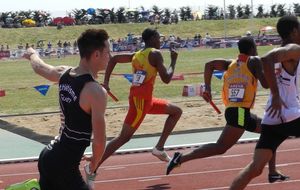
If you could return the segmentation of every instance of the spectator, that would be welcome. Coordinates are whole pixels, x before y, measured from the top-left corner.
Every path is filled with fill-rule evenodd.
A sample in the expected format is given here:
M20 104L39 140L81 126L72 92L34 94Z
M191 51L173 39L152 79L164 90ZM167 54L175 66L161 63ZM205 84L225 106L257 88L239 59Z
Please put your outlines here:
M204 38L204 43L206 46L207 48L210 44L211 40L211 35L210 37L209 33L206 33L205 40Z
M252 36L251 31L247 31L246 34L247 37L251 37Z
M59 40L57 44L57 45L60 49L62 46L62 44L60 40Z
M52 45L50 41L49 41L47 45L48 49L50 50L52 47Z

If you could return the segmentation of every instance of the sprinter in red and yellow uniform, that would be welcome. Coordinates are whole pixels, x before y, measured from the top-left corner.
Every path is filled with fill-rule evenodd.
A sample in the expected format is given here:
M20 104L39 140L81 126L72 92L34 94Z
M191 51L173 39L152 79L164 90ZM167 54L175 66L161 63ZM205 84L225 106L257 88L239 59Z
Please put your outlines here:
M264 76L260 59L256 57L257 53L256 45L254 41L251 37L245 37L239 40L238 45L240 53L236 60L216 59L206 63L204 75L205 86L205 90L202 97L208 102L212 100L211 93L211 79L214 70L225 71L223 88L222 93L222 98L226 108L225 113L226 125L216 143L210 143L202 146L184 155L176 151L167 168L167 175L177 166L192 159L203 158L223 154L235 144L243 134L245 130L252 132L261 133L261 119L255 115L250 113L250 108L253 107L256 94L258 79L264 88L268 88L268 85ZM288 177L276 170L275 161L275 153L269 164L269 174L268 178L270 183L280 180L286 180Z
M131 62L133 78L129 96L129 109L120 134L109 142L105 152L101 163L111 155L120 147L129 141L142 122L146 114L165 114L169 115L164 126L163 131L157 144L153 149L152 154L160 159L160 160L168 162L170 158L164 150L164 144L181 116L182 112L181 108L163 99L153 98L153 92L154 86L157 74L157 72L164 83L169 83L173 75L177 58L177 53L174 49L170 49L171 62L169 68L165 68L163 58L160 49L160 34L155 30L147 28L143 31L142 38L145 43L145 47L139 51L134 53L118 54L112 57L106 70L104 82L104 87L109 91L109 79L114 68L117 63L127 63Z

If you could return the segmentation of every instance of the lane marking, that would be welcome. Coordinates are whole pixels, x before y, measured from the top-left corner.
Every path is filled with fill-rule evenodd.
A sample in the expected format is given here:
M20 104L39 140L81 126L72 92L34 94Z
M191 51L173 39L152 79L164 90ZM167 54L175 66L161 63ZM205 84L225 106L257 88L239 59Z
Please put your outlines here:
M122 178L117 179L101 180L95 181L95 183L102 183L119 182L125 181L140 180L145 180L155 178L162 178L171 177L184 176L193 175L204 174L217 173L235 171L239 171L245 168L243 167L239 167L241 168L232 168L216 170L212 170L195 172L189 172L172 174L167 176L167 175L148 176L140 177ZM300 162L295 162L291 163L287 163L286 166L296 165L300 165Z
M248 184L247 188L248 187L264 186L275 185L278 183L257 183L253 184ZM229 189L229 186L225 187L218 187L212 188L196 189L199 190L216 190ZM290 180L278 182L281 184L288 183L295 183L300 182L300 179L296 179L298 180Z
M16 173L4 174L0 174L0 177L10 177L15 176L30 175L37 175L40 173L38 172L31 172L29 173Z
M153 181L157 180L161 180L161 178L151 178L149 179L139 180L139 182Z
M109 168L105 168L104 170L108 171L111 170L116 170L125 169L125 167L113 167Z
M125 169L126 167L141 166L146 165L161 164L165 164L165 162L159 161L155 162L146 162L131 164L127 164L111 166L106 166L100 167L100 169L107 170L121 169ZM215 156L204 158L202 159L215 159L222 158L239 157L244 156L253 155L253 153L247 153L243 154L237 154L222 156ZM14 173L4 174L0 174L0 177L21 176L26 175L37 175L40 173L36 172L27 173L29 172L25 173ZM287 163L277 164L277 166L284 166L295 165L299 165L300 162L295 162L291 163ZM288 149L280 151L277 151L277 153L282 152L291 152L300 151L300 147L299 149ZM79 169L82 170L82 169L83 168Z

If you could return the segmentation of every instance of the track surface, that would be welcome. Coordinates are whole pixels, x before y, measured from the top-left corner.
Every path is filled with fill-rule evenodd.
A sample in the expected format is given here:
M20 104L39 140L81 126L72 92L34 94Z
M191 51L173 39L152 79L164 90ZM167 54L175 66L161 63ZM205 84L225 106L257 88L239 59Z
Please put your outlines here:
M166 163L159 161L149 153L139 153L133 154L115 155L111 157L100 167L95 186L97 190L114 190L118 189L127 190L165 190L169 189L176 190L218 190L227 189L230 184L239 171L247 165L252 158L255 143L250 143L246 144L237 144L224 155L201 159L191 161L172 171L172 173L168 176L165 175ZM292 178L288 181L270 184L267 181L268 168L265 168L264 173L249 184L246 190L300 190L300 139L290 139L283 143L278 150L277 157L277 168ZM0 165L0 190L3 190L5 186L32 178L38 178L37 164L35 161L26 163L4 164ZM191 151L189 149L182 149L181 152ZM173 156L173 151L168 152Z

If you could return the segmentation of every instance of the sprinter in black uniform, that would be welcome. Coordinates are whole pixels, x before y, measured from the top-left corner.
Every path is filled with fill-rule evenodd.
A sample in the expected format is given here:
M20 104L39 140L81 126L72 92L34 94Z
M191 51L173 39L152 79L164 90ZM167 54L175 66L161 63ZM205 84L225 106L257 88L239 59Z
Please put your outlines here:
M84 32L77 40L80 54L80 62L78 66L74 68L63 66L59 66L55 67L45 63L32 48L27 49L24 57L30 60L32 67L36 73L53 82L59 82L59 101L62 114L62 124L60 134L49 144L44 149L40 154L38 166L40 174L40 185L42 190L87 190L91 189L85 182L82 177L79 168L80 162L84 154L86 147L90 145L92 132L94 136L92 147L93 155L88 159L90 163L89 167L90 171L95 171L96 167L101 159L104 151L106 142L104 113L106 108L106 90L95 81L98 71L105 69L110 57L108 38L107 32L103 30L90 29Z

